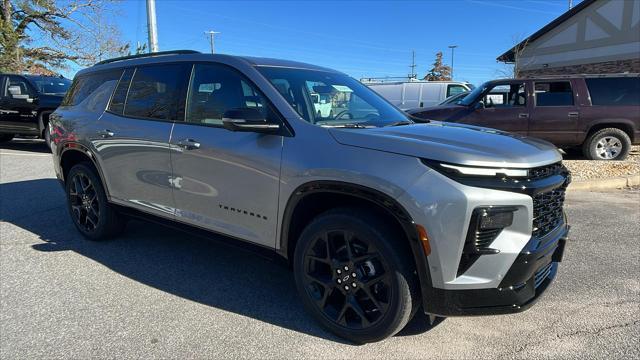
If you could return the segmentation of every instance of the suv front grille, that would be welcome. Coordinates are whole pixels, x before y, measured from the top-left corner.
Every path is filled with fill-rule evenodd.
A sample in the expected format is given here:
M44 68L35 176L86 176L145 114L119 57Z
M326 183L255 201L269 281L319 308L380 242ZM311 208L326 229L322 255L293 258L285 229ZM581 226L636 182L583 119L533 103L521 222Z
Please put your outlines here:
M560 174L566 171L566 169L563 165L559 162L552 164L548 165L529 169L529 173L527 179L527 180L531 181L539 179L548 177L554 175Z
M533 230L532 235L537 238L541 238L553 230L562 223L563 217L563 205L565 197L566 184L561 187L544 193L538 194L533 196Z

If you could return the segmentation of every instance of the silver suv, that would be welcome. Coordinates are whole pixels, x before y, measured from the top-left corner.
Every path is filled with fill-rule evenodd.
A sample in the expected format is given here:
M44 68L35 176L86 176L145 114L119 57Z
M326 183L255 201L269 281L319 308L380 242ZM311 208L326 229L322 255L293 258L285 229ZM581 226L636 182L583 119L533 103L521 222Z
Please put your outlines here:
M331 332L358 343L378 341L399 332L419 310L431 316L443 316L513 313L527 309L553 281L569 230L563 210L564 191L570 180L557 149L545 142L485 128L439 122L417 124L370 89L345 74L309 64L270 59L201 54L183 51L108 60L78 73L61 107L51 117L51 135L56 173L65 188L70 214L79 231L90 240L103 240L121 233L127 217L142 216L165 221L188 229L223 234L228 241L240 241L289 261L302 302L311 314Z

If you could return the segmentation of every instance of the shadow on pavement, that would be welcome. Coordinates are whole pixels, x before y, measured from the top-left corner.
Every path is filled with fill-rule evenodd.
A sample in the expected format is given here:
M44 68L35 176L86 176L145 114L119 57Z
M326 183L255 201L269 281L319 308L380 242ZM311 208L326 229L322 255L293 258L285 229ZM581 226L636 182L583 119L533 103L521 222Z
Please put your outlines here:
M41 252L73 251L100 263L116 272L134 280L180 297L286 328L333 341L347 343L323 330L316 321L307 314L298 298L292 274L286 267L255 254L220 242L230 241L223 236L211 235L216 241L211 241L152 223L135 220L130 221L123 235L107 242L93 242L85 240L79 235L67 213L64 195L56 179L39 179L19 182L0 184L0 195L11 194L32 194L47 209L34 214L34 206L13 208L10 204L23 199L11 196L0 203L0 221L8 222L37 235L44 243L34 244L32 248ZM403 336L419 334L431 328L426 317L420 313L399 335Z
M4 149L21 151L25 151L39 153L49 153L51 152L45 143L44 140L32 139L14 138L12 141L0 143L0 149Z

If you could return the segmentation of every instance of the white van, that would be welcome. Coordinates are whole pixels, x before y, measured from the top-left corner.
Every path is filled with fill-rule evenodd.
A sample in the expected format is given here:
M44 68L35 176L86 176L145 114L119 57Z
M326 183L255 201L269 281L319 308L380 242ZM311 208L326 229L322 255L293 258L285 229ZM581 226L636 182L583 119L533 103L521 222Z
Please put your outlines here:
M447 98L453 95L471 90L468 84L462 82L446 81L415 81L413 82L401 82L373 84L366 84L372 89L396 106L403 110L424 107L435 106Z

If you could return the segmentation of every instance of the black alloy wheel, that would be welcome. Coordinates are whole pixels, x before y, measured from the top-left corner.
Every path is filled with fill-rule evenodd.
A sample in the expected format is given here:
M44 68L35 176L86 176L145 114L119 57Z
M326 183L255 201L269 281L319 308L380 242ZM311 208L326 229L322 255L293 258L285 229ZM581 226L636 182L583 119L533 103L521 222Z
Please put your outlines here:
M417 309L419 302L419 291L411 253L407 241L385 217L362 208L339 208L322 213L307 225L300 236L295 248L293 269L299 295L308 311L327 329L339 336L357 343L363 343L379 341L395 334L405 326Z
M378 323L388 309L392 294L392 288L390 284L389 267L376 248L365 239L361 239L352 232L343 230L324 231L313 242L309 252L305 255L304 278L305 288L320 310L328 319L348 329L362 329Z
M94 185L87 175L81 172L77 172L70 180L69 200L74 220L78 225L88 232L94 231L98 225L100 217L100 211L99 200Z
M125 222L113 205L108 203L105 191L99 176L92 164L84 162L76 165L72 167L66 176L65 183L69 212L76 227L85 237L91 240L103 240L114 236L118 234L123 230Z

